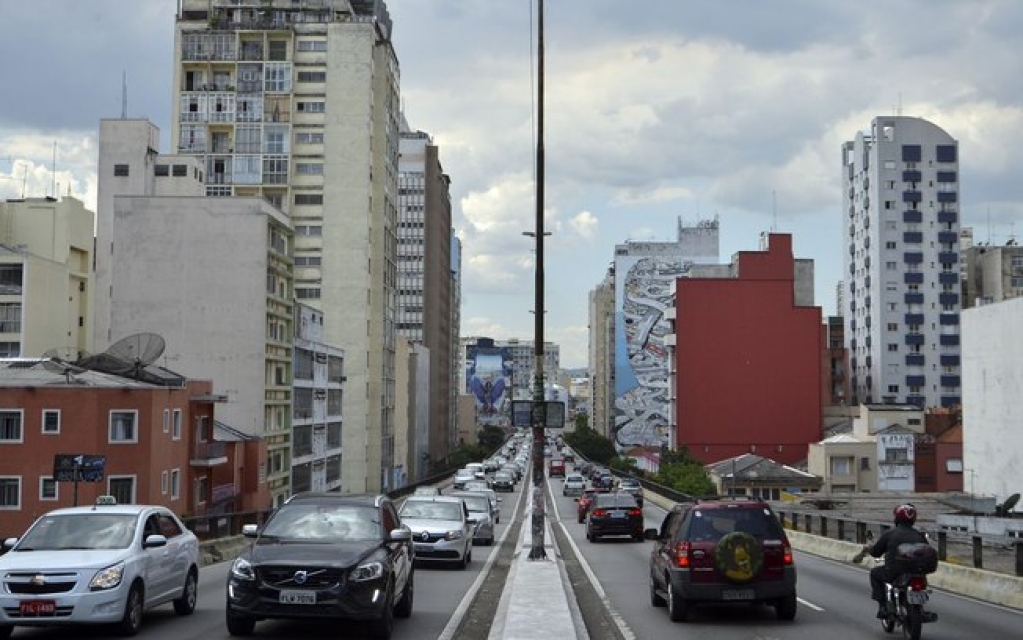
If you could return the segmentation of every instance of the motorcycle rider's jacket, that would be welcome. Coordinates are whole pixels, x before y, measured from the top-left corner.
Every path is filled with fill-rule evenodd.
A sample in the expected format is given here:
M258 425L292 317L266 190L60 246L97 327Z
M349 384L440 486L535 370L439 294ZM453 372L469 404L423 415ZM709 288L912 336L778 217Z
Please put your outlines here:
M907 523L900 523L884 532L878 539L867 551L873 557L877 558L883 555L885 556L885 566L892 568L898 567L898 549L900 545L908 543L912 544L921 543L929 544L925 534Z

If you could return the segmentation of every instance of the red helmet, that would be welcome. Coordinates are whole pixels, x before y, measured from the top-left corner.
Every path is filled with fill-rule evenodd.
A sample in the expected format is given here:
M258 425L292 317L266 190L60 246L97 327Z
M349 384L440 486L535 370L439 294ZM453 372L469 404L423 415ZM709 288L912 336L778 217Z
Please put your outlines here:
M914 505L908 503L897 506L893 511L895 524L905 523L910 525L914 524L917 518L917 511Z

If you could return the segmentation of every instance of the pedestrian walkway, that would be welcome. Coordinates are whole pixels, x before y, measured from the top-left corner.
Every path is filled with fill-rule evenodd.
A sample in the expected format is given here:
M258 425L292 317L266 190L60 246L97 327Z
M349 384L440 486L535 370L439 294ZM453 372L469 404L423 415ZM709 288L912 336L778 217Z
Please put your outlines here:
M529 560L532 547L531 507L532 501L527 499L523 525L514 558L489 637L490 640L547 640L555 638L559 640L589 640L580 616L571 588L555 549L553 533L550 528L549 519L545 519L544 547L546 559Z

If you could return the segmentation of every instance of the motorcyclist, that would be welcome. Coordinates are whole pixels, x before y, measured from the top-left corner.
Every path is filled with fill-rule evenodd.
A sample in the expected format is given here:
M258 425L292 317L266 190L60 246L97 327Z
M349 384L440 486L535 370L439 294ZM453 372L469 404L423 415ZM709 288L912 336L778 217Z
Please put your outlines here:
M886 615L886 591L885 584L894 582L898 575L897 553L899 545L906 543L929 543L925 534L914 527L917 517L917 511L914 505L907 503L894 507L893 513L895 526L882 534L875 543L864 545L863 552L875 558L885 555L885 563L874 567L870 572L871 598L879 603L877 617L883 619Z

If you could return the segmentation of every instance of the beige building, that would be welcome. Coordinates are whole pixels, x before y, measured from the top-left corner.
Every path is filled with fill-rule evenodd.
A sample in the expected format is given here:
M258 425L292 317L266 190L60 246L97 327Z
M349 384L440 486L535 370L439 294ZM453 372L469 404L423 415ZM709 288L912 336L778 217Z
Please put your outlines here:
M965 272L963 308L968 308L1023 296L1023 247L1013 244L1005 246L973 246L963 252Z
M342 492L362 493L389 488L394 462L397 171L400 126L399 69L391 38L391 20L384 1L180 0L175 30L172 141L178 152L195 156L204 168L206 196L253 196L274 204L294 228L295 298L325 312L324 342L344 349L347 380L344 407Z
M614 270L612 266L603 280L589 295L589 341L590 403L589 426L606 437L612 437L614 416L615 352L614 348L615 340L614 312L615 306Z
M37 356L55 348L65 359L77 359L77 353L93 350L91 327L93 236L94 214L84 208L83 203L69 196L59 200L48 197L0 201L0 357Z

